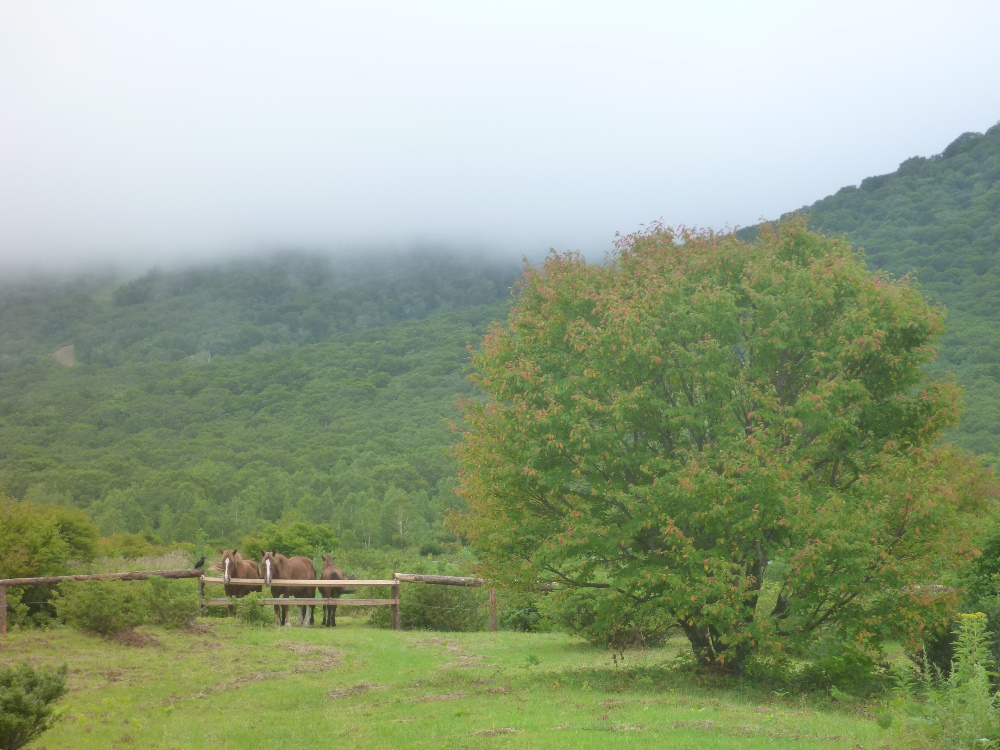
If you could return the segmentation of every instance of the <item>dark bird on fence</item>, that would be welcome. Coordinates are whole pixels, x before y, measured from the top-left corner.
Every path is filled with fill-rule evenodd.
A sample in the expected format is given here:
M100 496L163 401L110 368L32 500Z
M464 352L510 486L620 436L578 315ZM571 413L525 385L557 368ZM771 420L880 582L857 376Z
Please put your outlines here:
M205 556L203 556L192 566L196 569L201 569L204 567L205 563Z

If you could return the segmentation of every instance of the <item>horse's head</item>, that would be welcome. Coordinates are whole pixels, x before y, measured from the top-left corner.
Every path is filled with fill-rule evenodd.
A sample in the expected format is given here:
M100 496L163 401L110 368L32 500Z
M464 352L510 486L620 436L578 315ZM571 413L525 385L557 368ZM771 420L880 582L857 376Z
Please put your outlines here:
M237 564L239 557L236 549L231 550L222 550L222 560L223 578L225 583L229 584L234 574L239 578Z
M287 558L273 550L268 551L264 551L261 562L261 567L264 573L265 585L271 586L272 577L280 577L278 570L281 562Z
M342 570L338 568L335 564L334 558L328 554L324 554L323 557L322 578L327 579L331 579L344 580L345 576Z

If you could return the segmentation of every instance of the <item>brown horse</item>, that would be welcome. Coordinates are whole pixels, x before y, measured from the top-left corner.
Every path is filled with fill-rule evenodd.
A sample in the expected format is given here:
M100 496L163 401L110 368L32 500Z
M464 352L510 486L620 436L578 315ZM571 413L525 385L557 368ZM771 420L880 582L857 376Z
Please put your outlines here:
M321 580L345 580L345 576L342 570L335 565L332 556L324 553ZM323 605L323 626L336 626L336 605ZM343 593L343 587L327 587L319 586L322 598L340 598Z
M308 557L299 556L288 558L272 550L263 552L261 567L264 572L265 585L269 586L274 597L315 598L316 586L272 586L271 580L316 580L316 571L312 562ZM315 605L299 605L299 626L305 625L307 608L309 611L309 624L313 625ZM288 605L274 605L278 625L291 625L287 618Z
M263 585L239 584L230 583L232 578L255 579L260 579L261 576L256 562L242 559L237 550L222 550L222 567L224 583L224 589L226 596L243 597L252 592L262 592Z

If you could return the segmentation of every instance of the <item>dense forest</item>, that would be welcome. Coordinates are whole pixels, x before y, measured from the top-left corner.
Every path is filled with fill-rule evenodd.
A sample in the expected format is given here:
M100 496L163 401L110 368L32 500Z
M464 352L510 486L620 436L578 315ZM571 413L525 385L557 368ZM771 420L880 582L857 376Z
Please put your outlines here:
M234 543L269 526L296 523L328 524L345 547L438 547L452 540L440 522L455 503L452 423L459 419L456 401L477 395L468 379L469 345L476 346L490 322L506 316L512 287L521 271L519 262L429 252L349 258L291 253L149 273L123 281L109 273L11 280L0 285L0 492L24 500L84 509L104 534L135 533L162 542ZM937 156L909 158L892 174L868 178L804 209L816 229L846 236L865 251L869 264L895 275L912 274L925 294L948 309L947 329L934 370L945 378L951 371L966 392L966 413L954 441L996 462L1000 446L1000 124L983 134L964 134Z
M869 177L798 211L809 214L811 226L826 233L843 234L864 251L870 266L897 276L910 274L927 297L947 308L947 330L939 345L939 358L932 368L943 376L952 372L965 392L965 411L960 429L951 436L960 446L985 455L994 463L1000 456L1000 122L983 134L965 132L936 156L908 158L893 173ZM745 237L753 236L753 227L740 233Z
M450 421L457 419L456 401L469 395L467 346L478 342L490 321L503 317L519 262L471 260L429 254L349 260L293 254L171 272L155 271L125 283L98 276L59 281L41 279L9 286L0 297L2 372L0 376L0 491L35 502L66 504L86 510L104 533L141 533L160 542L192 541L237 542L267 524L328 523L345 546L415 546L439 543L441 518L454 503Z

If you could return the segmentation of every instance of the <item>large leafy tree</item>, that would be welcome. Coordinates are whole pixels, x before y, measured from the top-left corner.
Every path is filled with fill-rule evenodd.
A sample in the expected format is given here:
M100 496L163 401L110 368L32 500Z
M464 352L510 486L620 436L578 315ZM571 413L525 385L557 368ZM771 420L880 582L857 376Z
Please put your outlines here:
M971 520L993 490L992 477L972 458L939 444L941 432L957 422L958 391L950 382L930 381L922 374L942 325L942 311L927 305L913 284L870 272L848 242L812 233L797 219L763 231L752 245L725 234L672 231L661 227L623 238L606 265L587 264L578 254L552 254L541 268L527 268L507 323L493 326L473 359L483 398L465 404L467 430L457 450L462 469L459 489L471 511L458 523L478 549L487 575L515 586L547 581L611 589L603 599L608 622L641 610L665 614L681 625L701 663L738 669L754 651L800 642L826 627L862 646L918 630L946 612L952 598L933 586L951 565L974 553L970 540ZM782 574L764 597L765 569L776 560Z

